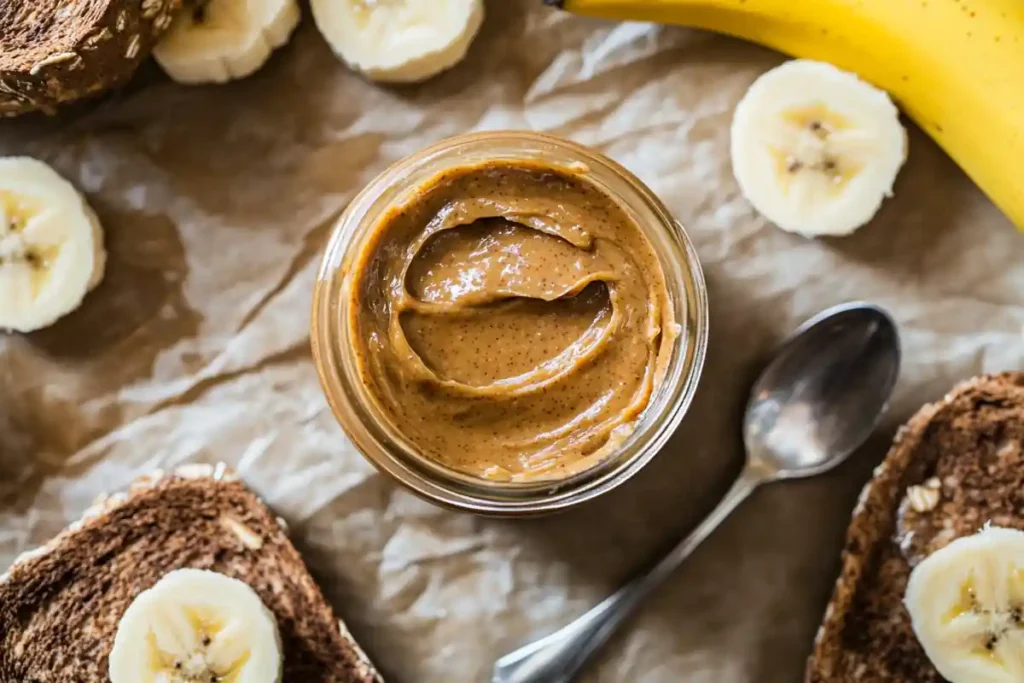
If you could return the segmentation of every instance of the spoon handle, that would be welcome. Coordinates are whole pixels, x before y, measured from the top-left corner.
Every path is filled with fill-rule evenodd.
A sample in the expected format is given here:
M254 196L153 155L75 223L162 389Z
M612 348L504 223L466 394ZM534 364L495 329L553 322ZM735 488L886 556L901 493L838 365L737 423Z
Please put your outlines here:
M614 593L574 621L554 633L503 656L495 664L492 683L570 683L591 657L610 637L621 622L634 612L643 600L671 575L692 552L765 478L756 468L747 466L719 504L691 533L649 570L636 576Z

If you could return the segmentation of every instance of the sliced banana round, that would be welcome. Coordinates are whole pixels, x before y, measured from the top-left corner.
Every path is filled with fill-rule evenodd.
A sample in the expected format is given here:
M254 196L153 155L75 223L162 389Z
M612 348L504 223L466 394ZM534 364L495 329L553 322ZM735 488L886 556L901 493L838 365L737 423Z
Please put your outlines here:
M951 683L1019 683L1024 680L1024 532L1012 529L988 527L975 535L958 539L927 557L914 568L908 583L905 600L917 638L939 673Z
M109 659L109 676L112 683L277 683L281 676L281 644L275 617L247 583L210 571L191 569L182 569L168 573L151 588L138 595L120 620Z
M731 129L731 156L734 173L742 193L760 214L784 230L808 236L849 234L870 220L893 189L894 181L907 156L907 136L899 120L899 112L887 93L829 64L807 60L793 60L767 72L755 81L736 107Z
M287 43L300 19L300 9L296 0L192 0L177 16L165 35L154 48L154 57L166 73L177 82L188 84L221 83L251 75L268 60L273 50Z
M49 325L78 307L86 295L103 278L105 262L102 230L98 219L83 197L71 184L45 163L28 157L0 158L0 329L29 332Z
M464 58L483 21L484 15L484 0L311 0L311 7L316 24L336 54L351 67L378 81L399 83L425 80L453 66Z

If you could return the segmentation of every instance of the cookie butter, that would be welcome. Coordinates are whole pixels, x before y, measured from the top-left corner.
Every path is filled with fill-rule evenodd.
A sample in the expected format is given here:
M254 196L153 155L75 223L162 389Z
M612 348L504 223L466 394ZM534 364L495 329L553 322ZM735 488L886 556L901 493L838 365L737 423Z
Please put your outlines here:
M359 375L380 412L420 455L467 474L503 481L562 478L590 467L612 451L631 432L662 377L677 336L663 269L640 224L615 200L576 170L534 162L497 160L444 169L381 217L352 265L355 281L347 318Z

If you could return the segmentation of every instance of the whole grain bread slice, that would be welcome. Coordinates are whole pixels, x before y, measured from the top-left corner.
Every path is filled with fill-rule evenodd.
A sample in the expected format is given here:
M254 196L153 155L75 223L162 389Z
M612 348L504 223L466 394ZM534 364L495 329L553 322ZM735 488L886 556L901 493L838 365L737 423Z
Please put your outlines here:
M322 595L287 535L283 523L224 466L190 465L166 476L162 472L136 481L127 492L100 501L83 518L44 547L22 556L0 580L0 683L96 683L108 680L107 663L119 620L133 599L171 570L188 567L213 570L247 582L276 616L283 645L283 683L381 683L381 678Z
M854 512L841 562L842 569L809 660L805 679L807 683L940 683L945 680L934 669L914 635L903 598L909 574L918 561L957 538L974 533L987 523L1024 530L1024 376L1022 372L977 377L954 388L943 400L923 407L899 432L888 454L863 492Z
M180 9L182 0L0 0L0 116L12 116L38 110L53 114L59 105L101 93L126 82L149 54L158 36L170 26L174 13Z

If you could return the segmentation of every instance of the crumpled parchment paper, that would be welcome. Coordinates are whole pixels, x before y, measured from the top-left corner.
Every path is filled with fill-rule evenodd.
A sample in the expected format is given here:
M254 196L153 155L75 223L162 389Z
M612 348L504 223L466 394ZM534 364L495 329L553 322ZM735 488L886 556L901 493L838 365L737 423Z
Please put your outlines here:
M760 491L727 521L606 649L585 682L702 683L798 681L835 577L846 525L858 491L883 455L897 424L959 380L979 372L1024 368L1024 239L938 148L911 126L909 159L892 198L871 224L850 238L812 241L780 232L755 214L739 194L728 164L728 131L732 109L751 81L784 57L750 44L685 29L584 20L543 8L538 0L492 0L486 24L468 59L453 71L420 86L388 89L366 82L335 59L308 16L289 46L254 77L224 86L178 87L148 67L126 92L51 120L0 121L0 154L28 154L48 161L84 191L103 221L110 258L106 278L78 312L36 335L0 335L0 569L77 518L95 497L153 468L224 460L290 522L294 537L327 595L390 682L443 683L486 681L493 658L580 615L710 510L740 469L739 421L748 386L776 343L798 323L828 305L859 298L883 304L899 319L904 341L904 369L891 413L875 438L847 465L816 480L781 484ZM596 502L558 516L531 520L492 520L444 511L422 502L378 474L348 443L322 398L309 353L308 320L314 273L332 222L362 185L393 161L447 135L497 127L553 132L599 148L645 179L685 225L700 252L709 284L712 328L708 361L694 405L676 437L637 478Z

